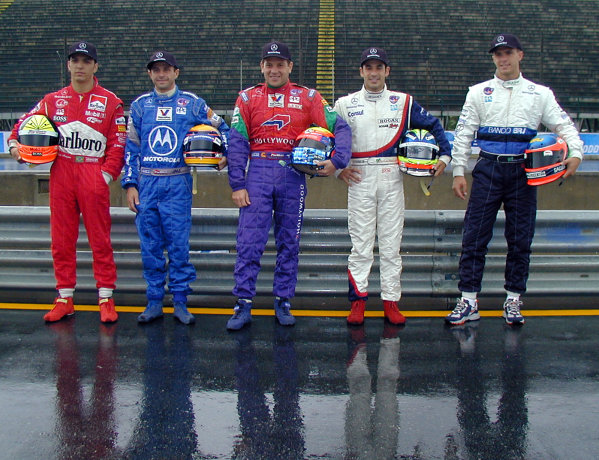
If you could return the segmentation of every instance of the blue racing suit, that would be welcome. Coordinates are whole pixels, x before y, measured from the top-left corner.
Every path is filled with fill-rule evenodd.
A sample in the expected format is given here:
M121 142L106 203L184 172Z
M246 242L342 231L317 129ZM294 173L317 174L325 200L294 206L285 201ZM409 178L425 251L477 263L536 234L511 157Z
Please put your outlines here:
M200 124L212 125L220 131L226 146L229 128L222 118L210 109L203 99L190 92L182 91L176 87L173 95L163 95L153 91L137 98L131 105L128 126L128 137L125 149L125 173L121 181L123 188L138 187L139 201L136 223L141 244L141 251L144 277L147 283L147 300L163 300L167 271L166 262L163 252L166 247L168 255L169 290L173 296L185 296L191 292L190 284L195 278L195 270L189 259L189 238L191 226L192 180L189 167L185 164L182 147L184 139L191 127Z

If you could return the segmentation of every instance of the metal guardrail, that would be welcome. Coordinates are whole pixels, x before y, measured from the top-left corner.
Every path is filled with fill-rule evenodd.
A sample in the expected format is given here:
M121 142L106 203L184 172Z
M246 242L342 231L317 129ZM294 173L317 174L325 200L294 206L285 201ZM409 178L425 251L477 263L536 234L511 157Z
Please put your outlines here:
M537 297L540 304L549 306L553 297L563 306L567 304L574 306L598 293L599 283L599 211L538 211L527 298ZM402 279L403 303L429 307L450 305L457 295L458 263L461 247L463 211L413 211L407 210L402 245L403 270ZM54 280L50 246L48 207L22 207L0 206L0 302L48 302L54 294ZM347 308L347 256L351 247L347 226L347 210L313 209L305 212L301 246L300 265L295 306L308 305L334 309ZM193 284L194 293L189 303L205 306L231 305L232 276L235 259L235 241L238 211L234 209L192 209L191 259L197 270L197 279ZM138 239L133 214L125 208L112 208L112 237L118 271L117 295L120 304L142 305L145 301L145 283L143 279ZM495 228L495 236L490 244L484 276L482 296L502 296L506 247L503 235L504 216L500 213ZM78 299L94 303L96 292L92 269L92 257L82 225L78 246ZM258 296L270 296L275 258L274 241L271 234L262 262L262 270L258 280ZM380 293L378 258L375 257L369 291L372 299Z

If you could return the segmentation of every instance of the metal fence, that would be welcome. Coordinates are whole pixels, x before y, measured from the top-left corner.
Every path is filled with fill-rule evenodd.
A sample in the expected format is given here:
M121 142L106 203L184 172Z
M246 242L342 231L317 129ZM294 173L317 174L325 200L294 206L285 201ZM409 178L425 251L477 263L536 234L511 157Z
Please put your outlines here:
M599 211L538 211L526 306L553 307L574 307L594 302L599 286ZM403 304L408 308L445 308L453 303L457 295L458 263L461 247L463 211L413 211L407 210L402 245L403 271L402 278ZM48 207L20 207L0 206L0 302L49 302L54 294L54 280L50 247ZM347 229L347 210L319 210L306 210L302 235L299 276L294 308L347 309L347 256L351 247ZM238 211L234 209L194 209L191 242L191 259L198 273L189 302L195 306L228 306L232 305L233 269L235 258L235 240ZM112 208L112 237L118 271L116 298L120 305L142 305L145 301L145 286L133 213L124 208ZM502 296L506 247L503 235L504 217L500 212L495 229L495 235L490 245L484 276L482 297ZM77 302L95 303L96 290L92 270L92 257L82 225L78 247L78 267ZM258 282L258 300L271 296L275 252L274 241L271 233ZM375 257L369 291L372 299L380 293L378 257Z

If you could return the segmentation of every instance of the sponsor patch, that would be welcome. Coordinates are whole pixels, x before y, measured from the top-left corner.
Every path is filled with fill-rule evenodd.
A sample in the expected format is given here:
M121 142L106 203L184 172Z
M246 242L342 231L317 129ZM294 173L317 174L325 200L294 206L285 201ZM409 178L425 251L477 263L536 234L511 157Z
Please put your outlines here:
M172 107L157 107L156 121L172 121Z
M284 95L279 93L275 93L268 96L268 107L273 108L283 108L285 99Z
M90 96L90 100L88 106L89 110L94 110L102 112L106 112L107 102L107 97L105 96L101 96L93 94Z
M58 122L66 122L68 117L64 116L57 115L53 117L53 121Z
M176 107L176 114L183 115L185 115L187 111L186 107Z
M65 99L57 99L55 103L56 107L59 108L63 108L67 106L68 105L68 101Z

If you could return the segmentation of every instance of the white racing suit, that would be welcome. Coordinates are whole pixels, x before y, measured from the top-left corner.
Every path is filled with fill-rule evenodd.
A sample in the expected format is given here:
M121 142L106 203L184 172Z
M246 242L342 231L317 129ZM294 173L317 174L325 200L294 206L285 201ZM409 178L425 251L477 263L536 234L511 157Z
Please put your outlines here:
M341 98L336 102L334 110L350 125L352 132L352 158L349 165L360 170L361 181L350 185L348 189L348 228L352 243L352 249L348 259L349 301L368 298L368 277L372 266L375 235L378 236L380 264L381 296L382 300L397 301L402 297L400 279L402 268L400 249L403 228L405 207L402 175L397 160L396 146L405 132L413 128L429 129L439 143L441 159L448 164L450 160L450 147L440 122L428 113L408 94L390 91L385 87L381 93L369 93L365 88Z

